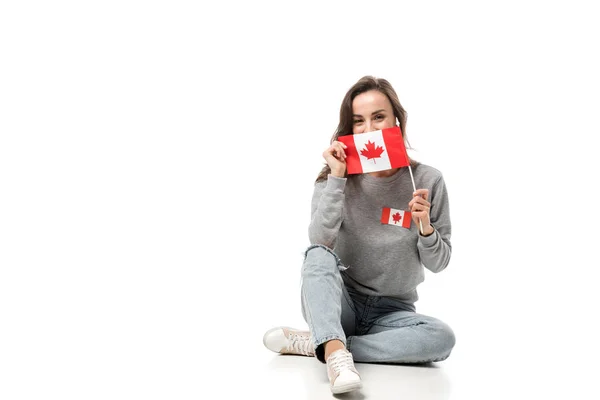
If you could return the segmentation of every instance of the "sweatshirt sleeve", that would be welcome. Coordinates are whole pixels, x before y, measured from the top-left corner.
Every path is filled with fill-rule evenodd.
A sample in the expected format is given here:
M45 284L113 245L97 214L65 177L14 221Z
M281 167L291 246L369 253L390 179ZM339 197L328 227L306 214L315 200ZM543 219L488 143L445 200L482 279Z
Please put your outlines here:
M330 248L334 247L343 218L344 192L347 178L340 178L329 175L327 181L323 181L315 183L311 206L311 221L309 227L309 239L311 244L319 244L324 245Z
M448 195L443 177L440 177L435 183L431 191L431 198L430 221L435 230L431 235L426 237L419 234L417 245L418 250L421 261L426 268L435 273L440 272L446 268L450 261L452 248L451 245L451 226Z

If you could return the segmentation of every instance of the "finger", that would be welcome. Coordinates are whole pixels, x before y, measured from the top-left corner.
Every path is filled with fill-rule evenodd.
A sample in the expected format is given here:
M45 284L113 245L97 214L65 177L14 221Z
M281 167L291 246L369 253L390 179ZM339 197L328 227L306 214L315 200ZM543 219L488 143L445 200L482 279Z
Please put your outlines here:
M426 200L428 199L429 195L429 190L427 189L417 189L417 190L413 192L413 196L416 197L418 196Z
M328 152L334 157L339 159L338 148L335 144L332 144L328 150Z
M432 207L431 206L431 204L425 200L420 197L414 197L409 204L409 206L413 206L418 205L428 208Z
M426 209L417 209L413 211L411 209L411 214L420 218L427 217L425 218L429 218L429 211Z
M430 208L430 203L426 200L422 198L418 197L420 198L417 198L416 203L420 204L426 207L426 208Z
M324 151L323 155L325 159L328 163L331 166L333 162L345 162L345 160L339 155L341 154L339 148L332 144L331 146Z
M421 197L414 197L409 203L409 207L413 207L413 205L418 204L420 204L428 208L430 208L430 203Z
M414 212L411 214L413 219L417 221L420 221L425 225L430 223L429 216L426 212Z
M415 212L428 212L429 208L427 205L419 203L414 203L412 207L412 210Z
M342 145L344 144L340 142L335 142L334 146L335 146L337 157L340 158L344 159L346 158L346 154Z
M344 145L346 144L340 141L335 140L331 143L333 144L336 143L334 144L338 144L344 149L348 148L347 147L347 145Z
M424 200L428 200L428 193L420 192L421 191L417 191L413 193L413 197L416 198L422 199Z
M329 161L332 159L336 159L335 154L335 148L332 145L323 152L323 158L324 156L325 160Z
M420 196L416 196L410 201L412 202L424 204L429 204L429 202L424 198Z

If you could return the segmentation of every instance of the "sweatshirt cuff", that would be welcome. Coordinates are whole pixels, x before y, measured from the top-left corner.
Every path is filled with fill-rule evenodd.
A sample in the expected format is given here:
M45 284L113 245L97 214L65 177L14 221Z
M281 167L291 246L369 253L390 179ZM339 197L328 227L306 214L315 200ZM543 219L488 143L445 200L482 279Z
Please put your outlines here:
M333 176L329 173L327 181L326 190L330 192L335 192L337 191L342 192L344 191L347 180L347 178L341 178Z
M418 237L421 244L425 247L432 247L437 241L437 237L438 233L434 226L434 230L433 233L428 236L423 236L419 233Z

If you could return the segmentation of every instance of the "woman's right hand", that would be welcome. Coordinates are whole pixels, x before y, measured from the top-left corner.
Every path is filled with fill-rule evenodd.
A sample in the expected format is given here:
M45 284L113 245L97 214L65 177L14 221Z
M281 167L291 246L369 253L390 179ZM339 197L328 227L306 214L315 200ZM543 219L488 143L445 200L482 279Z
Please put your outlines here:
M343 143L339 141L333 141L333 143L323 152L323 156L331 170L331 175L338 177L344 177L346 170L346 155L344 150L348 147Z

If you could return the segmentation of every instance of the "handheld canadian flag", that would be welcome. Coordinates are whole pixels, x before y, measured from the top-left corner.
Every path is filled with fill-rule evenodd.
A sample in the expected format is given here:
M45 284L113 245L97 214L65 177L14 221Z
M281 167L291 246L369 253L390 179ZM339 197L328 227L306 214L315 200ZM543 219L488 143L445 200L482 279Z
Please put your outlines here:
M360 134L347 135L338 137L338 140L346 145L346 165L348 174L357 174L391 169L409 166L409 162L403 138L399 127L397 126L391 128Z
M390 208L384 207L382 212L381 223L384 224L394 225L401 226L405 228L409 229L411 225L411 212Z

